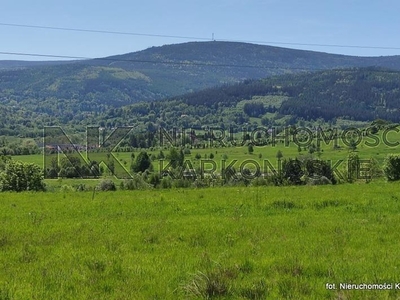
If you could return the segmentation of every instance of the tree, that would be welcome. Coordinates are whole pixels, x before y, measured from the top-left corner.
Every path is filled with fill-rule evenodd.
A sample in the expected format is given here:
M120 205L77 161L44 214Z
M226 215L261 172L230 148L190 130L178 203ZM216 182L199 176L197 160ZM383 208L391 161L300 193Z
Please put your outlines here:
M136 159L133 164L132 162L131 168L133 172L143 172L150 167L151 163L151 161L146 151L141 151L136 158Z
M0 171L5 169L5 167L8 161L9 162L11 160L11 156L4 155L0 155Z
M349 143L349 150L351 151L355 151L357 149L357 145L356 141L352 138Z
M304 171L302 169L302 163L297 158L295 159L284 160L282 166L282 175L284 179L288 180L289 183L297 185L303 184L302 183L301 177L304 175Z
M355 153L351 153L348 155L347 170L347 179L349 182L353 182L354 180L358 179L360 167L360 161L359 156Z
M254 149L252 144L249 144L248 147L248 153L251 154L254 152Z
M385 175L388 181L396 181L400 179L400 155L398 154L388 154L385 158L384 160L383 169Z
M72 157L66 158L68 157L62 157L60 161L61 168L60 169L59 175L60 177L73 178L77 178L82 176L81 171L81 162L79 158L77 157ZM54 163L54 167L58 167L57 162L52 161L52 166Z
M265 114L266 110L263 103L259 102L254 102L252 103L245 103L245 106L244 104L243 109L244 113L251 117L257 117L261 116Z
M171 167L174 168L176 168L182 166L184 161L184 155L182 151L178 152L177 149L171 147L168 157L171 163Z
M305 166L305 172L308 177L318 176L322 176L327 178L332 184L336 184L336 178L335 178L331 167L329 163L326 161L321 160L317 159L307 159L303 162Z
M309 146L308 150L309 154L313 154L317 149L316 145L313 143Z
M9 160L6 165L5 169L0 175L0 191L14 191L18 192L25 191L45 191L44 177L43 170L37 165L30 163L24 163L24 162Z
M376 178L382 176L383 172L381 167L379 163L375 158L371 157L368 162L368 167L365 175L369 179L367 180L371 180L374 178Z
M158 159L164 159L165 157L165 156L162 150L160 150L158 157Z
M160 174L156 173L154 173L150 175L149 182L152 186L156 188L159 184L160 184L161 180Z
M282 160L281 159L283 156L283 154L281 150L278 150L276 156L278 160Z

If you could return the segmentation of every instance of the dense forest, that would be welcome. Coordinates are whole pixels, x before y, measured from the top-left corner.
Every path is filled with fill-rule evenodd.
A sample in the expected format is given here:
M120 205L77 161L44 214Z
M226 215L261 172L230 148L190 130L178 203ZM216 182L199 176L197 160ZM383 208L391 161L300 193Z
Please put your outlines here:
M0 61L0 135L39 137L44 126L63 125L79 131L87 124L97 124L101 122L112 127L122 124L150 123L200 126L211 124L239 125L249 122L249 118L262 116L268 124L286 115L307 119L323 118L327 120L342 117L358 120L370 120L378 117L395 120L397 75L382 70L377 76L382 76L382 81L373 75L376 70L364 71L366 77L353 77L350 69L346 80L344 71L326 71L314 76L307 72L337 68L377 66L400 71L400 56L378 57L356 57L251 44L228 42L192 42L151 48L142 51L104 58L69 62L40 62ZM261 103L248 103L244 108L240 100L253 100L252 97L266 95L280 98L263 99ZM272 118L268 113L276 113ZM164 99L169 99L164 105ZM279 75L284 77L270 77Z
M171 98L163 101L144 102L120 108L111 109L105 115L102 125L107 125L136 124L139 120L149 125L148 129L155 125L170 126L182 126L196 128L207 125L237 126L249 123L252 118L259 118L264 125L274 125L274 121L286 116L287 124L293 124L301 120L310 121L319 119L333 123L337 118L361 121L372 121L376 119L384 119L394 122L400 122L400 72L373 68L359 69L334 70L272 77L261 80L248 80L242 83L211 88L205 90Z
M355 121L372 121L376 119L383 119L394 122L400 122L399 108L400 104L400 72L376 68L353 68L276 76L258 80L246 80L242 83L228 84L157 101L145 101L126 106L110 108L96 111L93 105L86 108L86 113L78 113L86 103L70 102L71 111L60 105L44 101L33 110L28 106L20 108L16 100L0 105L0 135L20 135L28 137L41 137L43 126L61 125L72 130L83 131L86 125L97 125L110 129L118 126L133 125L143 132L153 132L160 126L168 128L176 126L199 129L207 126L232 127L237 129L244 125L291 125L299 122L321 120L334 124L338 118ZM59 111L57 115L52 114L54 110ZM94 111L89 111L91 106Z

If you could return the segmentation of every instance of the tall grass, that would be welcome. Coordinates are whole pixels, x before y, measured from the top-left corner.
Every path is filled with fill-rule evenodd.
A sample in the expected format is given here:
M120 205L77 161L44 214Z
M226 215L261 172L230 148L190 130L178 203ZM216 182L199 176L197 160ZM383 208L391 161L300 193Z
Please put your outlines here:
M2 193L0 204L0 299L186 299L190 298L247 299L375 299L394 298L398 295L396 290L382 291L360 291L326 290L326 283L374 283L397 282L400 265L398 258L400 223L400 185L373 182L366 184L309 187L295 187L231 188L104 192L95 194L88 192L28 193Z

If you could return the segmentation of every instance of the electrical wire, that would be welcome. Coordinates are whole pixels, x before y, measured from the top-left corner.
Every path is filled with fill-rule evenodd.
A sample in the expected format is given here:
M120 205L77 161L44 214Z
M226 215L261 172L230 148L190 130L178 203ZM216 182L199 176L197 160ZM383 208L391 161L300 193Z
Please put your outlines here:
M76 28L64 27L44 26L23 24L7 23L0 23L0 26L20 27L25 28L29 28L50 30L73 31L78 32L95 33L108 34L123 35L140 36L153 37L172 38L176 39L197 40L202 40L207 41L214 40L213 38L199 37L188 36L170 35L155 34L130 32L118 31L100 30L88 29ZM218 39L218 41L222 41L237 42L276 45L306 46L325 47L351 48L364 49L396 50L400 50L400 47L376 46L352 45L330 44L308 43L281 42L277 41L266 41L244 40Z
M114 57L95 58L79 56L60 55L48 54L17 52L10 52L0 51L0 55L28 56L31 57L56 58L63 59L84 61L85 60L99 60L117 62L139 63L162 64L170 65L191 66L219 67L240 68L267 69L286 69L283 67L274 66L250 65L220 64L180 61L159 61L151 60L129 59L122 59ZM171 35L152 34L116 31L98 30L76 28L32 25L7 23L0 23L0 26L7 26L39 29L71 31L91 33L111 34L154 37L173 38L196 40L214 40L208 38ZM305 46L334 47L376 49L381 49L400 50L400 47L365 46L349 45L327 44L298 43L280 42L250 41L238 40L218 39L218 41L229 42L237 42L263 44L273 44L290 45L294 46L298 45ZM287 70L312 71L321 71L326 69L290 67L288 66Z
M293 70L306 72L325 71L331 68L324 69L320 68L304 68L288 66L273 66L251 65L220 64L205 63L182 61L163 61L132 59L123 59L110 57L98 58L94 58L78 56L57 55L49 54L26 53L20 52L6 52L0 51L0 55L10 55L21 56L38 57L51 58L70 59L63 61L59 61L58 62L67 63L82 62L95 60L115 62L140 63L159 64L171 65L188 66L214 67L235 68L267 69L272 69L276 70L289 71ZM397 73L400 71L385 69L381 69L380 72L391 73ZM339 70L349 68L354 68L354 66L333 68L333 70ZM363 68L372 67L382 67L380 66L375 66L371 65ZM44 62L57 62L57 61L41 61Z
M142 63L159 64L177 65L186 66L195 66L218 67L245 68L266 69L283 69L283 67L264 66L246 65L223 64L201 63L197 62L177 61L160 61L150 60L122 59L109 57L101 58L93 58L77 56L67 56L63 55L43 54L32 53L12 52L4 52L0 51L0 55L7 55L26 56L35 57L58 58L76 60L82 61L89 60L98 60L116 62ZM316 69L297 68L293 67L289 67L290 69L299 70L314 70Z
M159 37L168 38L183 39L206 40L212 40L209 38L200 37L178 36L173 35L151 34L144 33L124 32L120 31L98 30L87 29L75 28L60 27L46 26L42 26L32 25L20 24L4 23L0 23L0 26L4 26L19 27L28 28L45 29L50 30L73 31L77 32L98 33L106 34L125 35L139 36L154 37Z

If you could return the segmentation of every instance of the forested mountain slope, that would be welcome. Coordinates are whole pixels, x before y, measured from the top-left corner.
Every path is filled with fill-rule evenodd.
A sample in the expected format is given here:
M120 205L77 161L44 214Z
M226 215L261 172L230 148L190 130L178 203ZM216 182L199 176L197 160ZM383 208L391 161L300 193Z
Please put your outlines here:
M400 56L382 57L356 57L241 43L212 41L214 42L195 42L154 47L138 52L98 59L68 62L0 62L0 135L16 135L28 132L39 134L42 127L48 125L59 125L80 126L87 123L102 121L107 123L106 115L113 114L110 119L119 119L118 124L128 121L120 118L122 107L138 102L158 100L175 97L175 101L180 101L184 98L193 99L200 96L205 102L200 105L207 109L209 120L219 118L219 122L224 121L239 123L245 119L240 110L235 112L236 118L225 118L218 109L221 105L210 107L208 101L231 102L232 98L226 99L223 89L236 89L233 93L237 99L245 99L236 91L262 88L268 91L251 91L248 95L267 94L282 94L289 95L287 101L280 100L279 113L311 119L319 116L328 119L343 115L368 120L377 116L396 120L395 106L397 75L390 75L389 70L400 70ZM372 84L369 77L350 80L350 86L335 84L334 77L343 71L323 72L313 77L312 73L320 70L366 66L385 67L385 71L381 73L386 83L385 87L377 87L378 91L364 96L365 100L360 100L360 96L347 99L345 93L359 94L369 90L364 85ZM329 96L331 105L342 105L334 98L341 92L342 101L356 101L358 105L340 113L327 104ZM381 89L386 101L379 104L377 98ZM270 90L273 81L275 85L282 85L282 91ZM315 97L319 86L323 89L322 96ZM201 96L211 92L214 93L213 98ZM164 112L169 111L169 106L173 103L166 103ZM198 107L188 100L187 107ZM387 89L388 83L394 86L390 93ZM163 118L163 122L171 122L167 115ZM299 93L297 89L306 89L307 93ZM201 119L195 117L196 124L202 123ZM203 113L197 111L190 114L195 116ZM261 78L268 78L260 82L254 81ZM334 89L334 94L329 95L330 89ZM283 74L285 77L270 77ZM191 95L182 98L178 95ZM164 104L156 102L155 106ZM239 84L245 80L244 86ZM147 106L141 103L137 106Z
M366 68L353 68L351 69L331 70L308 73L276 76L260 80L248 80L242 83L211 88L160 101L138 103L133 105L111 110L104 114L99 115L98 121L105 120L110 126L141 122L164 126L180 126L196 128L207 125L236 126L247 124L256 118L262 119L263 124L274 125L274 121L286 116L287 125L294 124L300 120L310 121L320 119L333 124L338 118L356 121L372 121L379 118L394 122L400 122L400 72L391 71L386 69Z

